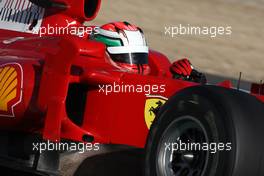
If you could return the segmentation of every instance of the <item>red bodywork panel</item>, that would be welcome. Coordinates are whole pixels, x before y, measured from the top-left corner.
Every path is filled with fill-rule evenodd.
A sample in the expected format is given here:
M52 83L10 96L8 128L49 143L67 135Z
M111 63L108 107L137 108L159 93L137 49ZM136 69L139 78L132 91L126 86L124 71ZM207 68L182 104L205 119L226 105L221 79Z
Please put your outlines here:
M99 90L99 85L119 84L128 85L165 85L166 92L158 94L161 96L168 97L185 87L193 85L195 83L186 82L172 79L168 69L170 64L167 58L159 53L151 51L149 57L151 69L153 68L149 76L128 73L118 70L110 64L109 59L105 53L105 46L100 43L70 36L60 37L31 37L7 45L1 49L1 57L0 66L9 63L18 63L23 69L23 81L22 102L14 107L15 117L1 117L0 121L2 129L14 129L39 133L43 133L45 139L54 140L67 139L81 141L84 134L94 136L95 142L125 144L143 147L145 142L148 131L144 117L144 112L146 97L145 93L110 93L107 95ZM88 90L83 126L76 126L67 116L65 103L68 91L68 87L70 83L77 83L86 84L93 89ZM82 74L78 75L70 73L73 67L82 68Z
M149 60L151 71L149 75L141 75L124 72L118 69L111 64L108 57L105 52L105 45L101 43L88 40L86 36L80 37L69 35L48 35L41 37L28 33L0 29L0 78L5 78L5 81L0 80L0 86L9 80L10 84L0 90L7 93L9 98L5 98L6 101L0 102L0 126L1 130L13 130L41 134L47 140L58 141L62 139L66 139L76 141L83 141L83 135L94 136L94 142L107 143L123 144L140 147L144 147L148 132L148 128L145 121L145 105L148 98L145 92L139 93L116 93L112 92L107 95L100 91L99 85L112 85L116 84L125 85L155 85L159 86L164 85L165 91L156 93L155 96L167 98L186 87L198 85L195 83L172 79L169 70L170 63L167 57L155 51L150 51ZM66 102L69 86L72 82L88 86L84 115L82 125L78 125L71 121L66 110ZM84 17L82 11L78 11L78 6L80 9L84 1L77 1L78 5L73 8L59 12L53 9L45 11L45 17L42 22L42 26L52 25L65 26L66 20L76 21L76 26L81 26L83 20L91 19L96 16L100 4L99 0L97 8L93 14L88 17ZM16 41L9 41L15 37L25 37ZM14 90L13 94L6 91L8 88ZM220 86L229 87L229 83L224 83ZM62 1L70 4L74 1ZM3 73L4 69L11 73Z

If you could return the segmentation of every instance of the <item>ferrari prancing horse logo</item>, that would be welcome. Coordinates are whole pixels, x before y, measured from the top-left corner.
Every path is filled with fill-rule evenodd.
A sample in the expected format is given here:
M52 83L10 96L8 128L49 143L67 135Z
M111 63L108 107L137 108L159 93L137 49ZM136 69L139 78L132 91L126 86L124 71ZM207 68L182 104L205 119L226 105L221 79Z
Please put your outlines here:
M150 129L151 125L153 122L160 108L167 100L167 98L157 95L148 95L146 99L144 114L145 118L146 126L147 124L148 129Z
M21 102L22 90L22 82L23 76L22 69L21 65L20 65L16 63L10 63L6 64L0 65L0 116L14 117L15 116L14 112L14 108L17 104Z

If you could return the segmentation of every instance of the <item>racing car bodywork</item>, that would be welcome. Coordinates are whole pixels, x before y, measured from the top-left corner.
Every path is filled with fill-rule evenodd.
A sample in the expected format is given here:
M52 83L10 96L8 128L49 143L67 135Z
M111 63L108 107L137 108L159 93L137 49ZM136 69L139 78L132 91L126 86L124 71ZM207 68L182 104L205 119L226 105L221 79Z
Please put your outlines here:
M112 65L108 56L105 51L105 45L99 42L87 40L87 35L79 36L68 34L46 34L40 37L37 32L47 26L62 27L72 25L76 27L81 27L84 21L91 20L97 16L101 0L57 0L51 1L8 0L0 2L0 114L0 128L3 134L21 134L37 136L46 141L58 142L62 140L80 142L87 142L107 144L121 144L148 149L153 144L150 140L158 139L154 132L149 131L152 123L159 123L154 120L155 116L164 118L162 114L168 106L173 107L172 102L177 96L182 96L182 90L192 95L192 89L208 89L196 83L173 79L169 69L170 63L167 57L158 52L151 50L149 54L149 63L152 72L148 75L140 75L121 71ZM263 86L259 85L253 86L252 93L244 93L238 90L234 90L228 82L224 82L215 87L221 91L235 92L241 94L246 94L256 102L261 103L255 97L264 102ZM237 169L232 168L228 175L236 176L240 173ZM217 105L223 104L223 99L208 98L208 101L218 101ZM169 175L164 172L154 173L146 171L146 175ZM212 91L210 86L208 96L215 93L220 98L219 91ZM254 176L262 175L263 171L256 169ZM121 91L127 85L131 86L129 91ZM256 123L260 124L263 120L258 119ZM235 153L232 158L240 158ZM206 95L200 92L195 90L197 94ZM138 91L132 91L136 86ZM260 142L258 147L264 146ZM245 132L235 131L240 134ZM263 157L263 152L258 154ZM243 147L242 152L247 151ZM47 168L41 170L50 171ZM211 175L204 172L203 175ZM114 88L120 90L115 92ZM250 134L244 136L252 137ZM260 161L259 166L264 163ZM156 124L153 128L158 128ZM231 139L236 141L236 137ZM254 164L254 159L250 158ZM250 167L250 171L255 167ZM240 168L239 164L235 166ZM231 160L235 163L239 162Z

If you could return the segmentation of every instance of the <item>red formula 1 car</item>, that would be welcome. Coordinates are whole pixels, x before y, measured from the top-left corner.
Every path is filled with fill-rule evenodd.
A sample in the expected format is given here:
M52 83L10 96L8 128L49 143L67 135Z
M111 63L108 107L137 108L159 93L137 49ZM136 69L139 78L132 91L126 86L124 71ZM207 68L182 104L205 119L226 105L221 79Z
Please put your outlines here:
M50 34L47 30L45 34L39 33L45 28L55 30L60 27L68 27L72 25L83 28L82 23L93 19L97 14L100 4L100 0L0 0L0 144L1 165L15 162L21 163L25 161L32 170L48 174L56 174L58 168L60 151L52 150L39 151L34 149L32 143L37 148L40 144L48 141L57 144L61 142L71 143L92 143L92 147L98 148L97 144L121 144L145 149L145 158L144 175L149 176L264 176L264 142L263 138L264 130L264 89L263 85L254 84L250 93L232 88L228 81L217 85L202 85L192 82L174 79L169 71L170 63L167 57L158 52L151 50L148 57L151 71L148 75L132 74L116 69L110 62L103 43L89 40L83 33L72 34Z

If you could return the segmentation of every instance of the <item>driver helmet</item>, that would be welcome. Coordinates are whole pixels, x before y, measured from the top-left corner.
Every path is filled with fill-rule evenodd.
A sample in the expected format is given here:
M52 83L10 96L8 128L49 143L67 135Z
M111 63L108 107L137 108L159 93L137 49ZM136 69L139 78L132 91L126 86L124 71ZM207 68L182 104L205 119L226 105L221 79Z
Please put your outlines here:
M120 69L124 71L141 74L145 75L150 73L150 68L148 62L148 56L149 50L147 45L145 39L143 32L140 28L134 25L127 22L112 22L114 23L109 23L97 28L95 32L90 36L90 38L97 41L102 42L106 45L106 49L112 61L110 62Z

